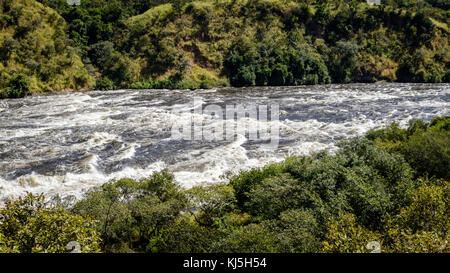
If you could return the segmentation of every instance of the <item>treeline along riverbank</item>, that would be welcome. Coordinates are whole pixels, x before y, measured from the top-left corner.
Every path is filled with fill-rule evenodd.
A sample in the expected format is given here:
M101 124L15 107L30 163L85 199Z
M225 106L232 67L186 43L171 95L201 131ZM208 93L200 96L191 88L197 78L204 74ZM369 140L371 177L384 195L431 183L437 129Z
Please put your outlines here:
M65 0L1 0L0 7L0 97L21 97L31 93L44 93L66 90L77 90L135 88L207 88L221 86L270 86L337 83L387 81L414 82L449 82L449 7L447 1L432 0L420 1L386 0L379 6L371 6L362 0L343 1L241 0L200 1L160 0L118 1L82 0L80 6L69 6Z

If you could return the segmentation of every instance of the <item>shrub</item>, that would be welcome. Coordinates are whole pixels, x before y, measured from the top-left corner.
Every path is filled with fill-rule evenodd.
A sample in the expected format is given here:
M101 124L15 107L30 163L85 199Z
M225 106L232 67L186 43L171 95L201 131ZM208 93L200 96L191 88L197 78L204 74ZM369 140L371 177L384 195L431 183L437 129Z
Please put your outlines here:
M450 252L450 247L449 242L450 236L449 232L450 228L450 217L448 207L448 202L450 195L450 182L443 180L420 180L422 186L409 193L410 205L402 208L398 214L388 219L386 225L385 238L388 251L393 252L410 252L419 253L426 252L430 253L441 252Z
M230 179L229 184L234 188L237 201L237 204L241 207L251 198L250 191L259 183L266 178L267 178L281 174L283 171L283 166L280 164L272 164L260 169L253 169L249 171L244 171Z
M91 217L99 221L97 229L103 240L103 248L108 251L130 252L132 249L144 251L151 240L155 239L163 228L173 222L180 213L186 206L186 201L184 195L173 181L173 176L164 170L164 171L153 174L150 178L137 181L130 179L123 179L104 184L102 187L93 190L86 194L86 198L74 205L73 212L85 216Z
M95 89L100 90L111 90L115 89L115 87L114 82L110 80L110 79L106 77L102 77L96 81L96 84Z
M340 215L330 220L328 224L328 228L325 240L323 243L323 252L328 253L364 253L371 252L373 249L367 247L370 242L376 242L381 243L381 235L378 233L370 231L357 223L355 215L349 214L340 214Z
M30 85L29 80L27 76L21 73L18 73L13 76L10 80L5 92L5 96L9 98L21 98L31 94Z
M340 83L348 83L353 81L353 73L355 64L354 60L357 54L360 49L360 46L353 42L347 41L338 41L332 51L332 54L329 59L328 64L330 71L331 78L333 79L333 82Z
M249 193L250 199L245 206L250 214L261 217L264 219L272 219L277 218L280 213L288 209L292 209L299 208L304 198L304 192L299 182L288 174L279 174L276 176L266 178L256 185Z
M291 209L281 213L275 229L278 234L279 240L278 246L281 253L316 253L321 251L321 243L318 235L319 233L319 229L318 224L312 212L304 209L295 210Z
M177 253L207 253L215 250L212 248L214 243L223 238L226 233L218 229L200 225L198 222L189 217L180 216L173 222L167 225L160 231L158 235L151 238L145 251L148 252Z
M274 253L279 252L277 245L277 236L268 226L264 224L250 224L239 228L235 231L228 234L228 236L213 243L212 248L213 252L228 253Z
M329 75L328 69L322 57L316 50L309 46L305 44L295 48L287 53L289 60L289 70L292 75L290 81L286 83L292 85L317 84L327 84L331 82L331 79Z
M373 140L377 146L390 152L401 153L406 160L416 172L416 176L434 176L438 178L450 179L450 175L448 169L450 162L450 152L448 144L450 140L450 117L441 117L433 119L430 123L425 123L421 121L412 121L407 129L401 129L396 125L392 125L385 129L369 132L367 138Z
M186 191L186 195L188 199L191 210L195 211L195 219L197 223L203 226L209 226L218 225L218 223L221 219L221 217L234 209L235 203L236 201L233 188L228 185L216 185L212 186L198 186Z
M0 209L0 241L0 251L11 252L29 253L34 252L56 252L60 253L67 252L66 247L69 242L74 241L78 242L81 248L81 252L97 252L100 250L99 243L99 237L94 227L95 222L89 218L79 216L72 214L60 207L48 205L43 196L37 196L29 194L24 197L11 201L7 202L4 207Z

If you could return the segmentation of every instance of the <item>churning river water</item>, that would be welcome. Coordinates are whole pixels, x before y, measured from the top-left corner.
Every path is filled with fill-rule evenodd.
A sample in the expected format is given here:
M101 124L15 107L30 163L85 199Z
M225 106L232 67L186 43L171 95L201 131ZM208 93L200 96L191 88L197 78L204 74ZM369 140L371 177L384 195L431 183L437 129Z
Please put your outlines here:
M285 87L224 88L205 90L133 90L73 92L47 96L33 96L21 99L0 100L0 201L29 192L65 196L73 195L78 198L88 189L111 180L125 177L136 178L148 177L155 171L167 168L174 173L176 181L185 187L223 181L225 173L261 166L270 162L279 161L289 155L308 154L325 149L335 152L337 142L343 139L362 135L371 129L381 127L396 122L405 127L410 119L430 120L436 115L450 115L450 84L406 84L379 83L375 84L362 84ZM250 140L247 134L236 134L234 138L214 141L174 139L171 134L173 125L187 119L183 113L175 113L174 108L189 111L195 108L194 99L201 102L200 110L211 104L224 108L228 105L271 105L279 105L279 118L268 122L278 124L280 140L277 149L268 150L262 147L261 142ZM237 125L253 124L259 121L246 116L227 120ZM205 127L218 121L210 115L199 113Z

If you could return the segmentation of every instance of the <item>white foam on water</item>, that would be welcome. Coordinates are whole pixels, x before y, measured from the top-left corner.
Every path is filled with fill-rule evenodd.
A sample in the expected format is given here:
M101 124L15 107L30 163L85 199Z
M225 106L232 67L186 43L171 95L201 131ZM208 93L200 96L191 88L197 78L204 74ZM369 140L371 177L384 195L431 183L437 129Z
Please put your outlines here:
M88 147L103 146L104 146L104 144L108 143L114 140L119 141L122 139L119 136L105 132L95 132L89 139L86 144Z
M294 145L296 146L288 147L286 148L286 152L287 156L305 155L310 155L314 153L322 150L326 150L331 153L332 153L336 152L337 148L334 144L326 144L318 142L301 142Z
M151 176L156 171L160 171L167 166L162 162L156 162L145 168L126 168L120 171L106 175L98 171L96 167L97 157L90 158L88 163L91 167L87 173L80 174L68 173L61 175L49 176L33 173L19 177L13 181L8 181L0 177L0 188L1 194L0 201L5 201L5 198L12 198L24 195L27 191L34 194L39 194L43 193L48 196L58 195L63 196L67 196L71 195L78 199L82 198L84 193L90 189L101 185L112 180L126 178L139 179Z
M134 157L136 153L136 148L140 146L140 145L133 143L127 148L121 152L120 152L118 156L114 157L114 159L119 160L130 159Z
M223 181L220 177L222 174L235 168L244 168L250 166L256 166L257 160L248 158L246 149L241 146L248 140L242 135L237 135L237 139L233 142L227 145L216 148L205 152L199 156L196 155L198 151L191 152L187 157L193 159L187 162L180 162L169 169L174 172L175 178L182 186L189 188L203 183L218 182Z
M150 176L154 172L167 168L174 173L176 181L185 188L207 183L224 181L223 174L263 166L271 162L279 162L287 156L308 155L321 150L326 150L332 153L337 150L336 144L339 140L364 135L368 130L385 126L395 121L405 128L411 118L428 120L437 115L450 115L450 85L377 84L369 85L332 85L312 87L269 87L258 90L237 89L229 93L214 89L197 91L175 90L127 91L121 90L109 92L67 93L50 96L38 96L15 100L0 101L0 187L0 199L22 195L26 192L65 195L73 195L80 199L86 190L112 180L127 177L137 179ZM237 135L237 139L219 144L206 141L194 147L172 152L168 156L182 155L180 161L165 163L165 158L158 158L158 150L154 150L156 158L153 162L140 162L145 145L163 143L171 139L166 137L175 123L180 128L191 123L191 118L186 118L186 112L197 110L199 105L205 106L207 101L211 104L229 103L251 105L279 104L281 120L265 122L246 117L236 120L223 121L195 111L192 119L204 124L203 130L210 131L225 123L249 128L253 126L260 128L274 126L280 129L280 147L273 151L253 143L249 136ZM47 170L30 172L29 167L47 161L53 162L59 157L73 154L74 158L67 159L68 164L75 164L76 170L61 163L59 171L50 170L54 175L44 175ZM119 171L102 171L105 165L113 165L122 164ZM8 180L13 169L23 170L24 175ZM183 109L184 113L174 111Z

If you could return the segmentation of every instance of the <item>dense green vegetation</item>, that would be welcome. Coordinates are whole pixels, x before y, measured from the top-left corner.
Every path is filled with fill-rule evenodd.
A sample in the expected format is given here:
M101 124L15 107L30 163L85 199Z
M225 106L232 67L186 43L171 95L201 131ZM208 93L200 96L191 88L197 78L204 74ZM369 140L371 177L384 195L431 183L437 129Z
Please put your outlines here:
M67 26L65 21L52 9L32 0L2 0L0 6L0 97L21 97L33 92L48 92L52 91L88 89L94 83L94 79L88 74L86 68L67 34Z
M0 5L0 97L20 97L30 93L78 89L151 88L205 88L217 86L286 85L385 81L420 82L450 82L450 52L448 42L450 15L448 1L429 0L425 1L384 0L381 6L369 6L364 0L343 0L337 1L315 0L203 0L199 1L179 0L82 0L80 6L69 6L65 0L1 0Z
M59 206L52 205L47 203L42 195L36 196L29 194L26 196L18 199L13 202L7 202L0 210L0 253L45 253L65 252L67 244L72 241L79 242L82 252L99 252L100 248L99 243L99 235L94 228L95 221L71 213Z
M169 171L162 171L139 181L124 179L107 183L88 192L83 199L74 203L55 198L45 203L42 196L30 196L9 202L0 211L0 252L64 252L66 243L74 240L80 242L83 252L103 251L108 252L337 252L371 252L370 242L375 241L380 244L382 252L450 252L450 209L449 157L450 117L434 118L431 122L412 121L407 129L401 129L395 124L384 129L369 132L366 136L341 142L339 151L332 156L325 151L309 156L293 156L284 161L229 176L229 183L183 189L178 186Z

